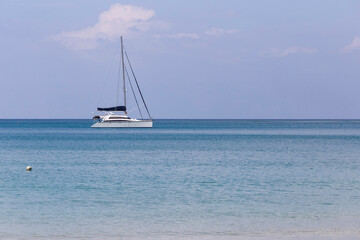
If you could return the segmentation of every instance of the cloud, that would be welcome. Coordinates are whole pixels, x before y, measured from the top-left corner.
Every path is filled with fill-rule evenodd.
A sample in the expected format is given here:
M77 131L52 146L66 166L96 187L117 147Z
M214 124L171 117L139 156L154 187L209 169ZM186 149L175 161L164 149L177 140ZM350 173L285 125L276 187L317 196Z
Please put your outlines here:
M259 55L264 56L282 57L285 57L292 54L313 54L317 52L317 49L312 48L294 47L290 47L292 48L282 49L276 48L272 48L268 51L264 52Z
M216 28L212 28L210 29L205 31L201 33L181 33L171 34L159 35L155 35L155 37L160 38L182 39L190 39L195 40L204 38L209 37L219 36L224 35L234 34L240 32L236 29L230 29Z
M178 34L166 35L170 38L177 39L185 38L192 39L199 39L200 37L200 35L195 33L176 33Z
M50 37L51 40L57 41L70 48L77 49L91 49L97 46L99 40L109 41L113 41L124 35L130 35L143 32L147 32L154 29L157 29L166 27L166 23L152 20L155 15L155 11L131 5L113 4L109 10L103 12L99 15L98 22L93 26L77 31L64 32Z
M205 35L210 36L216 36L225 35L234 34L239 32L239 30L235 29L230 29L216 28L212 28L204 32Z
M355 50L359 50L360 48L360 37L358 36L356 36L353 40L351 44L347 46L342 49L342 52L349 52Z

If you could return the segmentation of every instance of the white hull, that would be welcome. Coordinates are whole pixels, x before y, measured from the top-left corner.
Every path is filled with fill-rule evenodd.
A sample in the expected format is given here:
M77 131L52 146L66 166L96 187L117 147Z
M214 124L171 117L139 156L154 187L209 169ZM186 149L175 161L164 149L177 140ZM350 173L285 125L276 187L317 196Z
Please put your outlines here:
M97 128L151 128L153 125L153 121L149 120L140 120L138 121L133 121L115 122L97 122L90 127Z

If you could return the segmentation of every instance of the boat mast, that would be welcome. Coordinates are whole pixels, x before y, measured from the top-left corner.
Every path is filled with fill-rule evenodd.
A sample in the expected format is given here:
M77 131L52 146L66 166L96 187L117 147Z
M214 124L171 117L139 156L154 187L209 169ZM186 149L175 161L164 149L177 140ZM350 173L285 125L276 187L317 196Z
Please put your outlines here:
M123 39L121 35L121 47L122 63L122 67L123 79L123 83L124 99L124 105L126 108L126 93L125 78L125 66L124 61L123 46ZM125 113L126 114L127 114L126 110Z

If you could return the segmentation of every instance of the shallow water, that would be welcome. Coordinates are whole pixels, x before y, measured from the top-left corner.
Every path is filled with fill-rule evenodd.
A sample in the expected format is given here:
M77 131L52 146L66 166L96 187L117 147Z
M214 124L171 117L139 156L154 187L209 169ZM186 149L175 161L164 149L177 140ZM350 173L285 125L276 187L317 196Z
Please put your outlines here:
M85 120L0 120L0 239L360 239L360 121L340 120L332 121L300 120L156 120L152 129L90 129L91 121ZM32 172L25 171L27 165L34 167Z

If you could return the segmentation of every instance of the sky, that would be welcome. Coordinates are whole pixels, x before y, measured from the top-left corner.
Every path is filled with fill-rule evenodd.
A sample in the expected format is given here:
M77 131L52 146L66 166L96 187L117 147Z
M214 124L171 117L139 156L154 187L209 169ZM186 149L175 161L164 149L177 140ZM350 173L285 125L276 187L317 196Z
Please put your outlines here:
M267 119L360 119L360 0L319 0L315 1L275 0L198 0L194 1L164 0L134 0L130 1L96 0L0 0L0 118L92 118L98 108L116 105L117 77L120 55L120 35L124 38L125 48L129 56L152 117L160 119L168 118ZM129 100L129 116L137 116L134 101ZM128 99L132 98L128 88Z

